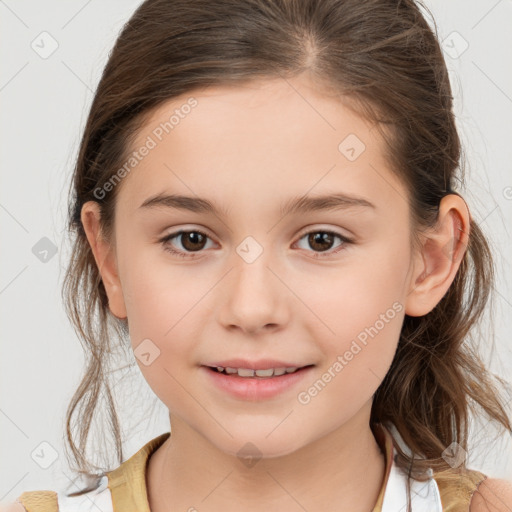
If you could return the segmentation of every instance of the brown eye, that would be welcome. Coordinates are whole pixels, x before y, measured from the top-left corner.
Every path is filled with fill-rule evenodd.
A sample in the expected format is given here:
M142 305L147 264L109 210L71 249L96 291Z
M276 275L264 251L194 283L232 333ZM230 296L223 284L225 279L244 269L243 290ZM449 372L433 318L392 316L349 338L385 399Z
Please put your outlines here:
M354 243L351 239L334 232L321 230L307 232L300 238L299 242L305 239L307 244L314 252L313 256L317 258L325 256L321 254L326 252L325 257L330 255L335 254L344 249L347 244ZM335 239L339 239L342 242L335 246L335 250L330 250L334 245Z
M204 248L206 243L209 238L206 234L198 230L188 230L190 231L181 230L165 237L160 241L163 245L165 250L178 256L187 257L194 257L194 252L199 252ZM171 242L173 239L177 239L180 243L181 247L176 250Z
M335 237L331 233L325 232L320 232L316 233L312 233L308 234L308 242L311 247L317 250L322 251L328 250L332 245Z
M183 247L188 251L193 251L200 250L204 247L207 237L201 233L194 231L184 232L179 235L179 238L181 242Z

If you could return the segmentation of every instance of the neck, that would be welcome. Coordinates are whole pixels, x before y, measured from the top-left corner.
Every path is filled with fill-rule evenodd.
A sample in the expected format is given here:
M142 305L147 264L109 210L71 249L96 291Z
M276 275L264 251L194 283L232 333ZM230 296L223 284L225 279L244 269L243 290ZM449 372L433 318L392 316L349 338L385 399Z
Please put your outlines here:
M337 429L287 455L271 458L262 458L252 465L244 465L237 457L224 453L179 418L172 418L171 427L172 434L149 459L147 474L148 495L151 511L156 512L197 509L206 512L259 511L263 508L269 512L295 511L308 512L335 510L339 512L367 512L373 509L382 486L385 472L385 459L369 426L369 409L364 408L359 414Z

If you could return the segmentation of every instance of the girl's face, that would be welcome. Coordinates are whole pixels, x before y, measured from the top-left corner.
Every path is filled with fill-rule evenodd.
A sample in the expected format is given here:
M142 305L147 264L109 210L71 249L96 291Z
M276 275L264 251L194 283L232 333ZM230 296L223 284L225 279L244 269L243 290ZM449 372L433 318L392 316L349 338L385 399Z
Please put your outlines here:
M279 80L234 87L215 87L176 98L157 109L133 143L134 159L121 171L116 210L112 283L108 287L111 311L119 317L127 316L132 344L142 374L176 420L187 425L226 453L235 454L250 440L264 457L290 453L351 422L354 428L367 427L373 395L390 368L416 274L416 260L410 249L410 224L406 190L391 171L383 156L384 143L375 129L334 98L325 97L303 78L290 81ZM271 358L296 367L308 366L279 391L265 395L261 381L215 375L207 366L235 358L256 362ZM234 390L235 380L247 390L238 396L219 385L220 380ZM275 384L287 378L273 377Z

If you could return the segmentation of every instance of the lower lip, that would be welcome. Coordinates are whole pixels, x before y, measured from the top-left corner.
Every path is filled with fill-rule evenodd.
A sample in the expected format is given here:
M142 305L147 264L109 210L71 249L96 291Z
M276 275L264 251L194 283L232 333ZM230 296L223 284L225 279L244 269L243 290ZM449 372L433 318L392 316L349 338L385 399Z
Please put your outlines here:
M299 382L306 376L310 374L313 366L304 367L292 373L286 373L283 375L269 378L251 377L241 377L236 374L232 375L227 375L216 371L206 366L201 366L202 370L206 373L214 384L220 389L239 399L256 401L269 399L291 388Z

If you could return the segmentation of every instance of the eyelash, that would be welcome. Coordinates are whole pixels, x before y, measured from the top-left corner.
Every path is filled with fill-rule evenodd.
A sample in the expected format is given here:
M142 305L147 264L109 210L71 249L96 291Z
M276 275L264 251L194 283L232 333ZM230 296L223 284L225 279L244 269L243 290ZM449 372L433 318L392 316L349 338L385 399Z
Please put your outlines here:
M177 237L182 234L187 233L199 233L207 238L211 238L206 233L198 229L193 229L189 230L180 230L166 236L159 241L163 246L166 251L174 255L184 258L194 258L196 253L186 253L173 249L169 244L170 240ZM318 259L336 254L345 248L345 245L354 243L353 239L348 238L335 232L326 230L312 230L301 235L298 241L302 240L306 236L315 233L323 233L333 235L338 238L344 243L334 250L322 252L314 252L313 257Z

